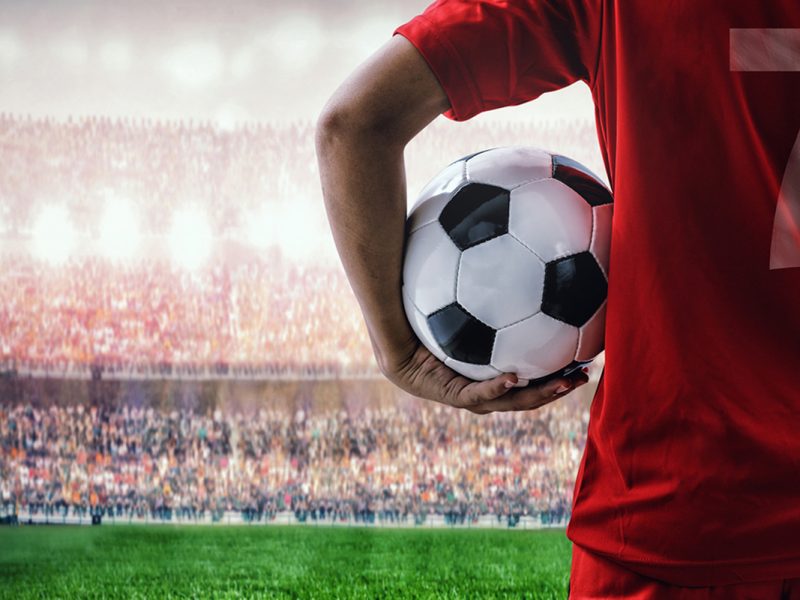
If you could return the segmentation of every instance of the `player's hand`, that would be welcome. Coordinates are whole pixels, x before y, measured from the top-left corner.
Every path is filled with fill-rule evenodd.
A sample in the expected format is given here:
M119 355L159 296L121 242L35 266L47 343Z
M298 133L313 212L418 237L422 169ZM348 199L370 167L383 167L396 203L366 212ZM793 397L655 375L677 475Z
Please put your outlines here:
M558 377L537 385L513 386L526 384L525 380L520 380L514 373L504 373L487 381L475 381L458 374L437 358L417 340L416 345L404 358L391 367L384 369L384 373L392 382L413 395L470 411L477 414L485 414L497 411L516 411L536 409L562 397L578 387L588 382L588 376L585 371L579 370L564 377Z

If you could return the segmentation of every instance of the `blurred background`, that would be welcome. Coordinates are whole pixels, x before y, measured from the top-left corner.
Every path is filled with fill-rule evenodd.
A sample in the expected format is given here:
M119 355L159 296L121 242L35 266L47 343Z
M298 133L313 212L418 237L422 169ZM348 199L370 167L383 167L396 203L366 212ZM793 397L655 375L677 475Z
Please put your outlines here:
M250 120L284 121L313 119L338 84L360 63L388 39L395 28L425 9L427 2L418 0L297 0L289 4L268 0L233 0L224 4L207 0L112 2L93 0L43 0L33 3L4 0L0 5L0 64L4 83L0 98L4 108L18 114L61 118L82 115L211 121L225 129ZM499 120L527 120L532 116L588 119L592 116L591 100L585 87L576 87L542 98L533 106L494 113Z
M336 256L324 213L313 146L314 122L324 103L341 81L427 2L351 1L110 2L97 0L18 2L0 1L0 514L42 520L211 520L501 524L563 524L568 517L573 482L584 443L589 404L602 366L602 355L592 367L592 384L537 412L481 417L421 401L396 390L379 376L358 308ZM588 88L578 83L526 105L483 114L465 124L439 119L412 142L406 154L410 202L428 179L458 157L484 148L514 144L538 146L576 158L604 177Z

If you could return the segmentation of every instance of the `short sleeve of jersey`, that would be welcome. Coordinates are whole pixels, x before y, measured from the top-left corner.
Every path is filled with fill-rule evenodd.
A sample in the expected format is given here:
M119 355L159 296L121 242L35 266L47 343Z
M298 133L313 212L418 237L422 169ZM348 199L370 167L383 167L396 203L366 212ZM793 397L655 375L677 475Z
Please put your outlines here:
M394 31L409 40L424 57L450 100L451 109L444 115L455 120L465 120L483 111L524 103L546 92L558 89L580 80L592 85L598 60L601 25L601 0L437 0L422 13Z

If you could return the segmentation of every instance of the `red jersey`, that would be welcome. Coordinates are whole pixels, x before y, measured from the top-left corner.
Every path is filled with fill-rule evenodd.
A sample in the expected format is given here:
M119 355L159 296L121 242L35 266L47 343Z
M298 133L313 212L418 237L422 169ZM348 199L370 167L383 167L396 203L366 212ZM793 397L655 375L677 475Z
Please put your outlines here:
M460 121L488 109L521 103L580 79L592 90L600 144L615 198L606 323L606 364L592 407L586 447L577 478L572 518L566 534L573 542L641 574L678 585L708 586L800 576L800 233L800 1L791 0L441 0L397 30L419 49L451 100L450 117Z

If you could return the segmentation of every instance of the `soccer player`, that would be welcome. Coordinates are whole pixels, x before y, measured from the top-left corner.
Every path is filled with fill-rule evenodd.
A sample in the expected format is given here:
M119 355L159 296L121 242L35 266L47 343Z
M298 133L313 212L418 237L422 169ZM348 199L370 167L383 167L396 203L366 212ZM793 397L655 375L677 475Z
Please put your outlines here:
M522 103L581 79L589 85L594 99L599 140L615 199L606 326L606 364L592 406L586 447L577 478L568 536L573 542L571 598L800 598L800 551L800 272L800 2L793 0L440 0L407 24L336 91L320 117L317 144L326 206L337 247L363 312L380 367L392 382L418 395L478 412L533 408L554 399L582 381L557 380L536 388L507 389L517 378L508 372L481 384L457 376L421 347L404 318L400 291L405 197L403 150L406 143L440 113L459 121L493 108Z

